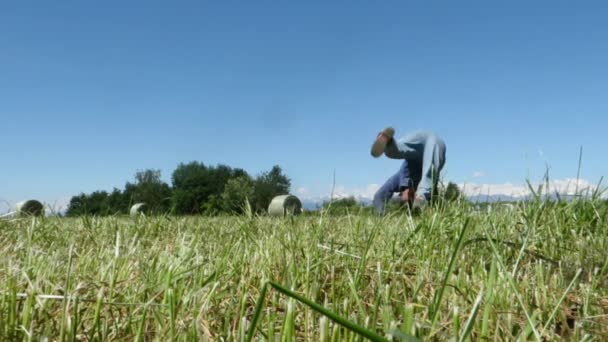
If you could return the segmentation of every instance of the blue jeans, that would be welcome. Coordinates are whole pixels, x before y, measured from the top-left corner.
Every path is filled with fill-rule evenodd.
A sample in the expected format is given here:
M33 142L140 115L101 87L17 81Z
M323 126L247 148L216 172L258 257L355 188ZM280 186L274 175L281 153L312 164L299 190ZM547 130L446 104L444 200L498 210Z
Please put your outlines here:
M445 154L446 148L444 142L440 139L434 136L425 136L424 143L420 143L412 141L398 142L391 140L387 145L385 149L385 154L390 158L404 160L398 172L387 180L374 195L373 205L377 213L384 214L386 204L395 193L403 192L406 189L413 187L416 191L416 196L423 196L430 201L433 186L435 185L433 179L433 172L436 181L445 163Z

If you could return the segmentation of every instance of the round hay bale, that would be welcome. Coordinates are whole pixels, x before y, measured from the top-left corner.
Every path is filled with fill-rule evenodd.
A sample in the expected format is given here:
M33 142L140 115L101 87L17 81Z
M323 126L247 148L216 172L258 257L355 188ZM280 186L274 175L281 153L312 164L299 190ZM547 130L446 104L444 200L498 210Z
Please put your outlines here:
M28 200L22 201L16 204L16 213L20 216L39 216L43 215L44 211L44 207L42 203L36 200Z
M133 205L130 210L130 216L137 216L137 215L145 213L145 212L147 209L147 205L144 203L137 203Z
M279 216L296 215L302 213L302 204L300 200L295 196L287 194L289 195L284 195L276 196L271 202L268 208L269 215L274 216Z

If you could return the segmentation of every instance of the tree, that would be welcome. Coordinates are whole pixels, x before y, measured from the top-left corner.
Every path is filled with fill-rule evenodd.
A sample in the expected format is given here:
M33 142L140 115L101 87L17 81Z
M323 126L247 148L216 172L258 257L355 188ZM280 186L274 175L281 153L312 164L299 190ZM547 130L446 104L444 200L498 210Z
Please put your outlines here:
M108 200L108 193L105 191L95 191L89 195L82 193L71 198L66 215L71 216L89 215L104 216L111 213L111 209Z
M149 211L156 213L166 212L170 209L171 199L171 190L168 184L161 180L161 171L159 170L147 169L147 170L135 172L135 183L126 183L124 194L130 205L141 202L146 204Z
M228 180L223 193L222 194L223 209L228 212L240 214L244 212L246 200L251 205L254 195L254 181L247 175L243 175Z
M68 205L68 207L66 211L66 216L77 216L85 214L86 208L86 194L82 193L81 194L74 196L72 196Z
M172 201L175 212L179 214L198 214L200 213L213 214L222 209L222 194L227 183L230 179L241 176L245 176L249 177L245 171L241 169L233 169L225 165L218 165L215 167L208 167L201 163L195 161L187 164L180 164L173 173L172 177L173 185L173 190Z
M444 195L444 199L447 201L455 201L462 197L462 195L461 191L457 185L457 184L450 182L449 182L446 188Z
M202 203L206 200L209 194L205 184L209 183L207 167L202 163L193 161L187 164L180 163L173 173L172 176L173 189L172 200L174 211L179 214L195 214L200 212Z
M221 197L216 194L211 194L203 204L202 203L201 210L201 214L208 216L213 216L217 215L221 212L223 211L223 203Z
M269 172L265 172L261 174L256 178L254 188L254 206L257 212L261 212L266 211L271 201L275 196L289 193L291 182L287 176L283 174L282 169L276 164Z
M125 196L121 190L114 188L112 192L108 196L107 201L109 209L112 214L124 214L128 212L130 208L129 205L129 199Z

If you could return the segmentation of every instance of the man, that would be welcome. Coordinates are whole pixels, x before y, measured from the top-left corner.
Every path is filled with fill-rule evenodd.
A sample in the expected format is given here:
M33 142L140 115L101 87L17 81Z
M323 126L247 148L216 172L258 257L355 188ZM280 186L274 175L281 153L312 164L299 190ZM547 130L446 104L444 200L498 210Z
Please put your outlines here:
M396 131L391 127L387 127L379 133L371 148L372 157L379 157L383 154L392 159L402 159L403 163L397 173L386 181L374 195L373 204L377 213L384 214L386 204L394 193L401 193L401 199L411 205L416 209L423 209L431 199L431 193L445 162L446 147L444 141L433 133L423 132L417 132L409 135L397 141L393 138Z

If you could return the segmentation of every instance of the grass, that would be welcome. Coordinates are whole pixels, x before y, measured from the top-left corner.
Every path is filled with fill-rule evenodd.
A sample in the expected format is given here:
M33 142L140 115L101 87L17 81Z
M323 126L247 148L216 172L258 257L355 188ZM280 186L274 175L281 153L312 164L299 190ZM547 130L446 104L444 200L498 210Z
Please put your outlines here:
M514 206L480 210L467 203L440 204L417 217L398 212L381 218L363 213L338 216L309 215L287 219L263 217L165 217L55 218L0 220L0 340L39 340L45 337L66 341L145 340L277 340L338 341L385 340L557 340L608 340L608 206L599 200L580 200L567 203L535 201Z

